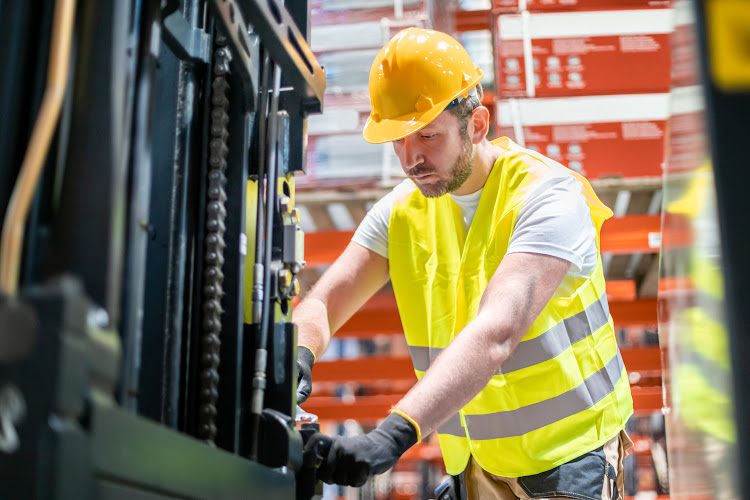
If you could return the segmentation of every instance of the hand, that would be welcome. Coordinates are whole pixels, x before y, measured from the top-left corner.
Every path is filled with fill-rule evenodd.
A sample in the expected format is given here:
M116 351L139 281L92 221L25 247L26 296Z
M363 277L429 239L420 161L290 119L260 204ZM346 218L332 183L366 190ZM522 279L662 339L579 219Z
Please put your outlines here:
M395 465L401 455L418 441L418 433L410 421L396 413L391 413L377 428L368 434L350 437L335 437L326 458L322 463L318 471L318 478L327 483L333 483L341 485L362 486L369 476L383 473Z
M297 346L298 350L297 358L298 370L298 383L296 395L297 400L297 404L304 403L311 393L312 387L312 379L311 370L315 360L315 357L313 353L309 348L302 346Z

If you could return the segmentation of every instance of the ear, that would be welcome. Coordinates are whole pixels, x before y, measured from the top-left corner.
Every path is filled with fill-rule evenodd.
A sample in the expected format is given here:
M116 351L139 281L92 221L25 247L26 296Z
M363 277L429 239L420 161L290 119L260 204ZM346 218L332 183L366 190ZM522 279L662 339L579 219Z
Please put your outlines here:
M479 106L473 110L469 120L469 124L470 126L469 131L473 144L479 144L485 139L489 131L489 110L484 106Z

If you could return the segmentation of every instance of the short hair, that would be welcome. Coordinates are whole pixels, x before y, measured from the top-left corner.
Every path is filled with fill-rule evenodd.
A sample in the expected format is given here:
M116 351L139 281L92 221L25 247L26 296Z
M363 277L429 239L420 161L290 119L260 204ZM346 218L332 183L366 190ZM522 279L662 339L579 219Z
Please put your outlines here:
M482 105L483 91L481 83L478 83L475 88L476 90L476 94L472 93L467 98L460 100L458 104L446 109L452 114L458 118L461 134L465 134L468 126L468 118L475 109Z

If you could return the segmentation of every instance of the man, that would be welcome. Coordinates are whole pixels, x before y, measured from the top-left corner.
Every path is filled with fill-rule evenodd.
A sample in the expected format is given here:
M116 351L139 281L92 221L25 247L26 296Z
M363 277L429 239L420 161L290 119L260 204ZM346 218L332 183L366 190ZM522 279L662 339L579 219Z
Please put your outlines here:
M632 398L609 313L598 246L600 225L613 214L596 197L586 180L553 161L506 139L488 142L489 112L481 103L481 71L455 39L437 31L409 28L396 35L379 53L372 66L369 86L372 108L363 136L371 143L391 142L408 179L375 205L360 226L350 244L293 313L299 329L300 402L309 395L312 363L325 351L331 336L390 276L418 381L376 430L363 436L328 438L322 449L325 458L318 475L330 483L361 485L369 475L387 471L410 446L437 430L447 472L460 478L469 498L616 498L622 494L621 459L630 443L622 430L632 411Z

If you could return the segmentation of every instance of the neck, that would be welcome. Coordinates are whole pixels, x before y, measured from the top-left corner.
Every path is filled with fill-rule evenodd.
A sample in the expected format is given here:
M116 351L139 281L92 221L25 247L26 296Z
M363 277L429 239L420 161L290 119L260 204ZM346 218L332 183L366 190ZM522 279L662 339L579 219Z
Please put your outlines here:
M496 161L502 153L502 149L492 144L488 140L484 140L478 144L473 145L474 153L474 164L469 178L456 190L451 194L460 195L465 195L473 193L483 188Z

